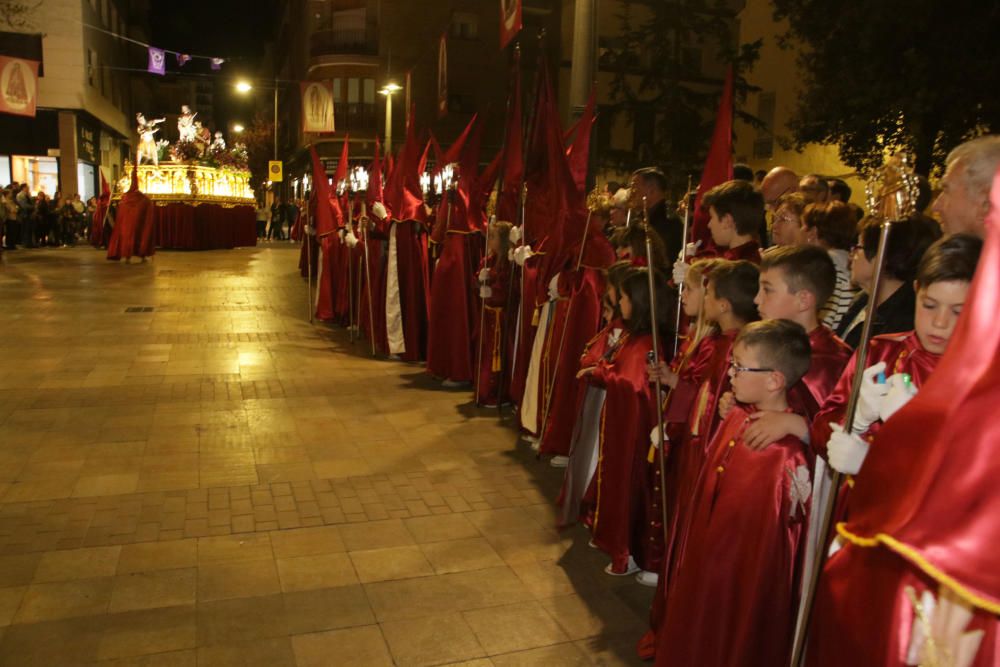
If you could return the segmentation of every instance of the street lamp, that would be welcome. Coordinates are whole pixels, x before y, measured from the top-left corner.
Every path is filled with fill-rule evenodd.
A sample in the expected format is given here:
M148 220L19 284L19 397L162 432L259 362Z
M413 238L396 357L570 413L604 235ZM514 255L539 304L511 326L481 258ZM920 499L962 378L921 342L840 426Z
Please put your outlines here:
M275 79L273 90L274 126L273 160L278 161L278 90L277 79ZM254 87L248 80L239 80L234 85L236 91L240 94L246 95L252 91Z
M233 126L233 132L237 134L242 133L245 129L244 125L240 123L235 123Z
M383 86L378 92L386 97L385 126L386 155L391 154L392 144L392 95L397 92L403 89L400 85L392 81L390 81Z

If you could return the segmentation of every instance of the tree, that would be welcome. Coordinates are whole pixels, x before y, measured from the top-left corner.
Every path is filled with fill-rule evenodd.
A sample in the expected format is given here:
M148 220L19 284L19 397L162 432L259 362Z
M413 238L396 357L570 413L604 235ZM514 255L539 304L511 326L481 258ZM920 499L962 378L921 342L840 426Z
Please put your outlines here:
M246 145L248 157L248 166L251 173L251 183L260 186L267 181L268 163L272 158L274 125L272 121L263 112L258 112L240 136L240 141Z
M735 15L724 0L624 0L623 10L619 17L622 27L622 40L601 54L601 65L611 67L615 73L611 91L614 114L624 113L636 129L637 151L608 151L604 160L620 168L633 169L640 166L660 165L675 191L686 183L688 174L698 175L702 168L718 105L722 81L701 75L702 54L734 65L734 93L737 117L756 128L760 121L738 108L748 93L756 90L743 76L757 59L761 42L737 46Z
M787 19L790 27L784 38L785 46L800 46L798 59L804 80L790 126L796 148L812 142L837 144L843 162L865 173L882 164L886 150L907 149L914 155L916 170L926 175L941 164L949 149L972 136L1000 128L1000 50L995 46L1000 29L1000 2L992 0L951 1L933 0L773 0L776 20Z

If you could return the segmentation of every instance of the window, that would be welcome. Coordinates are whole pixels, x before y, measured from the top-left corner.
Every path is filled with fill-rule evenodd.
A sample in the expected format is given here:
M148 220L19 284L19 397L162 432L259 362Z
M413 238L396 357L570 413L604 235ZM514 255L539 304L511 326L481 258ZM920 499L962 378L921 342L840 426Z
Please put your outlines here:
M336 104L342 101L342 78L333 78L333 99Z
M479 18L477 14L469 12L454 12L452 16L451 31L451 35L456 38L462 39L473 40L478 39L478 30Z
M364 79L364 88L363 103L366 105L374 105L375 101L375 83L374 79L367 78L369 79Z
M776 106L776 92L762 92L758 95L757 116L764 126L757 131L753 146L753 154L755 159L767 159L773 157L774 141L773 130Z
M88 84L92 87L97 87L98 65L97 53L91 49L87 49L87 70L86 72Z

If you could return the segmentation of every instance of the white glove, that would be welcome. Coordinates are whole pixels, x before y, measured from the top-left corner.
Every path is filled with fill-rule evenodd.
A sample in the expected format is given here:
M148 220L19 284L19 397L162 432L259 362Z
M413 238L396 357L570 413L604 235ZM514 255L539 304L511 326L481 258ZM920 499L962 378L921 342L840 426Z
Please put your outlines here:
M512 227L509 233L509 240L511 244L515 244L519 243L523 236L522 227Z
M346 237L346 228L340 228L337 233L341 242L344 242Z
M550 281L548 285L547 291L548 295L550 301L555 301L559 299L560 295L558 287L559 274L556 274Z
M359 240L352 230L348 230L348 231L345 237L345 241L350 248L354 248L358 244Z
M827 444L828 460L831 467L843 474L856 475L861 468L869 450L870 444L857 435L845 432L842 426L831 422L832 433Z
M490 270L485 267L480 270L478 275L478 279L480 283L485 283L489 281L490 274Z
M514 250L514 260L519 266L523 266L527 260L534 254L531 249L530 245L523 245Z
M885 396L888 391L888 385L884 383L876 383L877 375L884 373L886 366L885 362L879 362L869 367L863 372L860 393L851 430L855 434L861 434L867 431L870 426L880 418L880 409Z
M484 299L490 298L492 295L492 290L490 286L486 285L481 285L479 291L479 296Z
M683 259L696 256L698 251L702 244L702 240L698 240L698 241L686 244L684 250L684 254Z
M672 278L675 285L682 285L686 278L690 265L681 260L676 260L673 266Z
M660 449L661 445L661 430L658 426L654 426L650 432L650 442L653 447ZM667 438L668 443L670 438Z
M913 398L917 393L917 389L912 383L909 374L897 373L888 378L886 384L888 389L880 407L879 413L882 421L886 421Z
M372 206L372 213L380 220L385 220L388 214L386 209L382 202L375 202Z

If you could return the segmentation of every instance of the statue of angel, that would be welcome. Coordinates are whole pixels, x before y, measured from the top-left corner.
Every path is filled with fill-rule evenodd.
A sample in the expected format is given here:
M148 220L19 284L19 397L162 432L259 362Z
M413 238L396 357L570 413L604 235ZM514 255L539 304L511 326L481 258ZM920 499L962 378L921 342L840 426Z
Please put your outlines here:
M137 154L137 164L141 165L144 159L158 166L158 148L155 139L155 135L159 130L156 125L164 122L166 118L155 119L147 121L142 113L136 113L137 126L137 130L139 137L139 142Z

